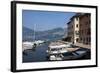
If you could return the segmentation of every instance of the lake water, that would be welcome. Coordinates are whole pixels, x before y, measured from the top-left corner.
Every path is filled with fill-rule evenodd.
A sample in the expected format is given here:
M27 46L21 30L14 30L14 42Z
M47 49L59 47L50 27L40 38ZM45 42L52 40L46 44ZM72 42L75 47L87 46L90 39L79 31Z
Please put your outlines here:
M46 59L47 55L46 51L48 48L48 44L50 43L45 43L43 44L38 46L33 50L26 50L25 53L27 54L23 54L23 62L36 62L47 61L47 57Z

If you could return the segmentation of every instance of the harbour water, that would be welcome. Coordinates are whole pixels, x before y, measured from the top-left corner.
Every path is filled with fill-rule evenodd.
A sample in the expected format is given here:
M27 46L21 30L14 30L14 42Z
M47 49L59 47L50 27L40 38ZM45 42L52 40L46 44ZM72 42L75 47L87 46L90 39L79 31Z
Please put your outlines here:
M36 47L32 49L28 49L24 50L24 52L22 56L23 56L23 63L37 62L42 62L49 61L47 57L48 55L48 53L46 52L48 48L49 45L50 47L50 43L55 41L48 41L50 42L45 42L41 44L36 46ZM90 59L91 57L90 53L91 55L90 49L82 48L79 50L79 52L80 55L76 57L75 54L72 54L76 52L75 51L69 55L67 52L66 56L63 56L67 59L64 59L61 61L65 60L77 60ZM85 56L81 56L82 54L80 52L81 51L83 50L83 52L86 51L86 52L87 53L83 54ZM74 58L76 59L71 59L70 57L71 56ZM73 47L75 48L74 45ZM78 51L77 50L77 52L78 52ZM70 59L68 59L68 58L69 58Z
M32 50L25 50L25 53L27 54L23 54L23 62L38 62L47 61L47 57L46 59L47 55L46 51L48 48L49 43L45 43L43 44L38 46Z

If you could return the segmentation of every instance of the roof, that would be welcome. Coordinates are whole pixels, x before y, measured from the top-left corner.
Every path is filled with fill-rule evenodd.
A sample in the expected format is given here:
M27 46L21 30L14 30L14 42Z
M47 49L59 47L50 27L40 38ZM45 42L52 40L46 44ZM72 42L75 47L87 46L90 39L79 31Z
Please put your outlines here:
M50 43L49 48L63 48L68 46L64 43L59 41L54 42Z
M72 22L70 21L66 24L70 24Z
M90 16L92 14L88 13L85 13L81 15L80 18L85 17L83 16L88 16L89 15Z
M73 18L78 17L79 17L85 13L78 13L72 17L71 20L73 20Z

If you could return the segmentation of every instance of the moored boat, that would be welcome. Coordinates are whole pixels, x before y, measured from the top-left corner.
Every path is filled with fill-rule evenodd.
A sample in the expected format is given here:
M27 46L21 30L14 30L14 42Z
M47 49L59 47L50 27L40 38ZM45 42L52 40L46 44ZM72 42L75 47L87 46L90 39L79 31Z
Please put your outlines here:
M48 50L46 51L48 54L49 61L50 60L62 60L62 56L63 58L62 54L68 52L68 50L66 48L72 45L69 43L65 44L67 43L64 43L57 41L55 42L51 42L49 46L48 45Z
M40 45L44 43L44 41L40 40L39 40L32 42L26 41L22 43L22 51L30 49L34 49L35 47Z

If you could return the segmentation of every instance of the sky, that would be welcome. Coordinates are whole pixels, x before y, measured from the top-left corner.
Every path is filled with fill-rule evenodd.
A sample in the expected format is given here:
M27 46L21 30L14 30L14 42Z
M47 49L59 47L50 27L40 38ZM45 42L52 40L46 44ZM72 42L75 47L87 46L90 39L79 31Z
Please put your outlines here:
M63 12L49 11L42 11L28 10L23 10L22 13L22 22L23 26L37 31L43 31L52 29L61 27L62 28L66 28L67 26L67 24L72 16L76 14L73 12Z

